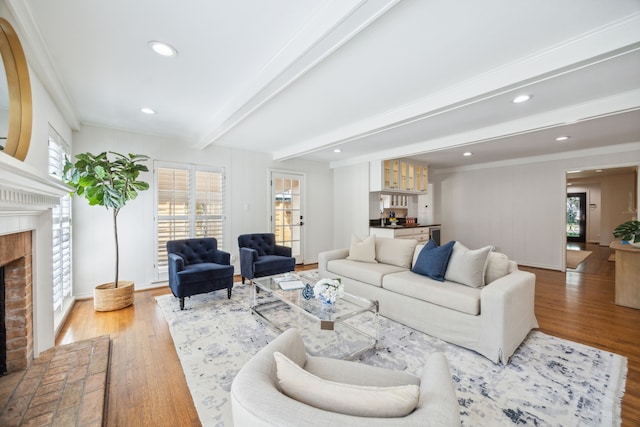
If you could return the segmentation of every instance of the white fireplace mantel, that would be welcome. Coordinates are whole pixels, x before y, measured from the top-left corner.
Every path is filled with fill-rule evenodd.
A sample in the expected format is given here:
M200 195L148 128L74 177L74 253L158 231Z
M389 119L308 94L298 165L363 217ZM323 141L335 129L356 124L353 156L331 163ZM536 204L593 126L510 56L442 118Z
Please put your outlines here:
M0 215L5 216L32 214L36 214L59 204L59 198L70 192L71 188L56 179L49 177L47 173L40 171L33 167L4 153L0 152Z
M72 190L60 181L48 176L47 170L39 170L0 151L0 235L9 234L26 231L32 231L32 249L33 253L32 268L34 357L38 357L39 353L53 347L55 340L55 332L56 322L53 309L52 244L52 208L60 203L60 198Z

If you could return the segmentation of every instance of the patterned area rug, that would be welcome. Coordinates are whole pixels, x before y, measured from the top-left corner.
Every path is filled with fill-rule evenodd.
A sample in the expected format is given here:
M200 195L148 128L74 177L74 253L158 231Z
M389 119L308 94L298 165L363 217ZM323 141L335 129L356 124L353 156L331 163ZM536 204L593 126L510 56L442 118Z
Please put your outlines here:
M618 355L533 331L515 353L508 366L497 365L476 353L419 332L380 316L380 339L378 349L368 351L357 359L363 363L420 374L425 355L438 351L445 354L449 362L460 407L462 426L532 425L537 426L615 426L621 424L620 413L627 369L627 359ZM278 334L249 311L250 288L236 283L231 300L227 299L225 291L194 296L186 300L186 310L180 312L178 301L171 295L163 295L156 298L168 323L194 402L203 426L232 426L229 392L234 376L248 359Z

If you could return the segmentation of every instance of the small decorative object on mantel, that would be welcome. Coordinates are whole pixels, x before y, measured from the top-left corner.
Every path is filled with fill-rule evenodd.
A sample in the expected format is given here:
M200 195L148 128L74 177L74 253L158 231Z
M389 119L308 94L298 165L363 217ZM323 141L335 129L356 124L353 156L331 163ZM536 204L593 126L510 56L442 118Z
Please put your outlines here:
M344 285L342 284L340 279L325 279L318 280L313 290L316 298L320 299L322 303L329 305L334 305L338 298L344 296Z
M616 227L613 232L613 236L621 239L623 243L625 242L635 247L640 248L640 221L628 221L621 224Z
M307 283L302 292L302 295L305 300L310 300L314 298L315 296L313 288L309 283Z

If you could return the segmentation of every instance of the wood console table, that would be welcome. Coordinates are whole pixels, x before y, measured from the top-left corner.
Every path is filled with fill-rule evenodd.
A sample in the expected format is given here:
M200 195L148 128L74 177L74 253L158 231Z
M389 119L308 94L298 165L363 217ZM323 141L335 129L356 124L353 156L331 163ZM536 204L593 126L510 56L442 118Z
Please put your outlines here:
M640 309L640 250L628 244L622 244L618 241L615 241L610 244L610 248L615 249L615 304L633 308Z

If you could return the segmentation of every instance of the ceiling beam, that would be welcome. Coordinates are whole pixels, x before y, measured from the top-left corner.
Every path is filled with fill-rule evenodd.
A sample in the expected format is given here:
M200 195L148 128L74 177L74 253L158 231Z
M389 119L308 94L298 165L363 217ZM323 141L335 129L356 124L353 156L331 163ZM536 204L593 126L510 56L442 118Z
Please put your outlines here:
M240 123L248 116L305 74L327 57L395 6L400 0L342 0L344 1L327 3L319 12L317 16L268 62L261 71L258 78L248 84L246 89L240 94L218 115L209 123L208 130L198 143L198 148L203 149L212 144Z
M355 157L342 161L331 162L330 167L338 167L376 160L413 156L430 152L437 151L510 137L566 125L570 123L579 123L621 113L640 109L640 89L621 94L552 111L542 113L482 128L417 143L369 153L363 156Z
M547 79L607 59L639 48L640 32L640 12L613 22L506 65L500 67L457 85L405 105L359 121L272 153L274 160L285 160L316 151L342 143L359 139L421 120L495 96L501 93L530 85L543 79Z

